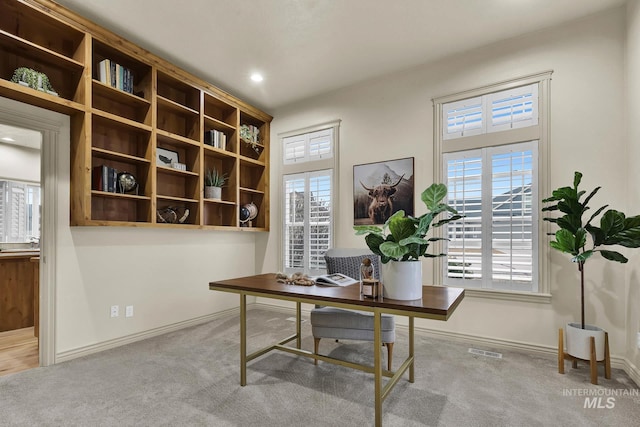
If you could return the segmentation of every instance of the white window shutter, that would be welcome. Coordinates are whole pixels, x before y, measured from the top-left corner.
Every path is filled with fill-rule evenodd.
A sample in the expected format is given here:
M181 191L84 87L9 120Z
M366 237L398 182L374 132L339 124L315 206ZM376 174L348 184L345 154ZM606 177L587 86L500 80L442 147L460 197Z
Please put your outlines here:
M308 134L309 160L314 160L318 159L332 156L332 139L333 129L326 129L321 131L315 132Z
M306 147L306 139L305 135L297 135L295 136L283 138L283 159L285 164L295 163L304 159L305 159L306 155L305 151Z
M449 103L443 105L443 119L444 123L443 130L443 140L484 133L484 126L485 119L483 116L483 104L482 97L477 97Z
M524 127L538 125L538 90L537 83L525 86L519 87L486 95L487 103L487 110L490 115L488 122L487 132L494 132Z

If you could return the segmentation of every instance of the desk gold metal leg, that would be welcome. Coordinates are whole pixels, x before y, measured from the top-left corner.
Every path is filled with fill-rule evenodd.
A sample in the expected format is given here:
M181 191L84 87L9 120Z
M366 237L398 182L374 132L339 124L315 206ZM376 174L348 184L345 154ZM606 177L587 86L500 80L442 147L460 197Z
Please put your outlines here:
M296 341L298 350L299 349L301 349L301 304L300 302L296 302L296 328L297 339Z
M409 357L412 358L411 364L409 368L409 382L414 383L415 378L414 377L414 368L415 364L414 351L414 317L409 315Z
M247 353L246 340L246 298L246 294L242 293L240 295L240 363L240 382L241 386L245 386L247 384L246 377Z
M375 427L382 427L382 375L381 352L381 348L382 344L381 339L381 313L375 310L374 315L374 371L375 393Z

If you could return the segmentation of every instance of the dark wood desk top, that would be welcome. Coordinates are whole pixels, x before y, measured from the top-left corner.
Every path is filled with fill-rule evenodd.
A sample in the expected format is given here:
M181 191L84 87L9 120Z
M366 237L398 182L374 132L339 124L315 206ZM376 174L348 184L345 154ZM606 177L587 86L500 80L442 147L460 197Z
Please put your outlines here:
M277 281L273 273L264 274L211 282L208 288L215 290L294 300L316 304L345 304L371 311L375 308L381 308L386 312L403 311L405 315L414 314L418 317L432 317L444 320L448 319L464 297L464 289L439 286L423 286L423 294L422 299L407 301L394 300L386 298L379 300L364 299L360 296L359 283L343 287L335 287L318 285L310 286L289 285Z

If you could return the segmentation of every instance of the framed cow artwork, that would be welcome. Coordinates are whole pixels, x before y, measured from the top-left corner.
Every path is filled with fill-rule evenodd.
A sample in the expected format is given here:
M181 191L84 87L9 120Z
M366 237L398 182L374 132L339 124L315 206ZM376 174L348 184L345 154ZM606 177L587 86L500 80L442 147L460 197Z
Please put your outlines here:
M353 166L354 220L354 225L384 224L391 215L400 210L404 210L407 215L414 215L414 157L357 165Z

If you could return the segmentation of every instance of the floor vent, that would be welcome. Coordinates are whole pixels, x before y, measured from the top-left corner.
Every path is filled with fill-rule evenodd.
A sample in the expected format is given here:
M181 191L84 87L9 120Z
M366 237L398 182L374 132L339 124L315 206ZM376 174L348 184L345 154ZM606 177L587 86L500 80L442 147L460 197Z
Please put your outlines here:
M482 350L473 348L469 348L468 352L477 355L494 358L498 359L502 359L502 354L500 353Z

